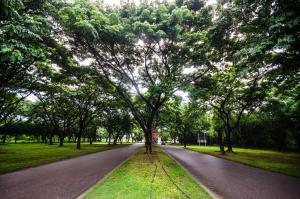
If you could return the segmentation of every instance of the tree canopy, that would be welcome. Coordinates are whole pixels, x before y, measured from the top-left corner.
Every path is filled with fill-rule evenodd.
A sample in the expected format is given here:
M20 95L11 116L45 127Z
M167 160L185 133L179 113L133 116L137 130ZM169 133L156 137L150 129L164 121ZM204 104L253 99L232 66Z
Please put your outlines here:
M233 152L233 145L261 146L259 139L264 137L266 147L276 147L281 150L287 147L300 148L299 109L299 27L300 21L298 1L265 0L261 1L221 1L211 5L201 0L157 1L121 2L119 6L111 7L99 1L80 0L64 1L2 0L0 8L0 61L1 65L0 80L0 123L3 142L9 136L16 135L12 129L19 124L30 127L32 133L43 126L48 126L49 130L34 134L38 139L52 143L53 135L58 137L62 146L66 137L75 139L79 149L82 138L87 137L91 140L104 135L110 140L112 135L115 143L124 136L140 138L140 132L144 135L146 142L151 142L153 129L157 128L165 139L177 140L185 144L197 141L196 133L205 132L210 135L212 144L218 141L224 154L223 144L228 145L228 152ZM24 131L19 134L34 135ZM104 129L107 133L96 134Z

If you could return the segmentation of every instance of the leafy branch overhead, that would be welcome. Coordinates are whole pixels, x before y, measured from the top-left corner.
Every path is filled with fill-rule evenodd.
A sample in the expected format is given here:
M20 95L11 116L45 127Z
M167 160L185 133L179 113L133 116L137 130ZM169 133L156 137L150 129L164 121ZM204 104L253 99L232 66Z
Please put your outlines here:
M51 143L54 137L58 135L61 146L66 136L69 140L76 139L78 149L82 138L89 137L90 143L98 134L107 135L107 139L121 140L121 136L144 138L151 148L152 132L154 128L161 130L163 135L186 144L195 141L195 132L207 132L219 142L221 151L225 153L223 145L227 144L229 152L233 152L233 144L241 144L243 139L254 145L264 139L272 147L274 142L280 149L293 142L300 146L299 121L299 75L300 45L299 36L300 18L298 13L300 9L298 1L261 0L257 1L239 0L210 2L201 0L143 1L136 4L131 1L126 3L122 1L119 6L108 6L101 1L87 0L61 1L31 0L0 0L0 129L5 143L10 127L18 123L35 127L42 140ZM261 139L248 136L260 132ZM40 130L46 125L48 130Z

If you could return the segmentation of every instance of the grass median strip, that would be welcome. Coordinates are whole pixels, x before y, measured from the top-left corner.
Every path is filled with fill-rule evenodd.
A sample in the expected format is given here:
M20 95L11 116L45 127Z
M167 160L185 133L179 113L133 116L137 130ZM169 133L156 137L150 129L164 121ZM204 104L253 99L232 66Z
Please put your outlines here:
M100 143L95 142L94 144L84 143L81 144L81 149L79 150L76 149L76 143L65 143L63 147L58 147L58 144L51 145L39 143L15 144L0 144L0 174L18 170L25 168L36 166L52 162L82 155L103 151L119 147L126 146L129 144L115 145L109 145L106 143Z
M212 197L169 156L163 152L161 148L156 146L154 149L153 154L145 155L143 149L135 154L103 181L102 181L86 194L84 198L92 199L92 198L115 199L115 198L122 199L142 199L146 198L161 199L166 198L170 199L181 198L190 198L195 199L199 198L203 199Z
M194 151L204 153L225 159L241 163L252 166L275 172L277 172L291 176L300 177L300 154L298 153L284 152L280 152L272 150L250 149L238 148L234 148L234 151L238 153L234 154L228 153L226 155L222 155L218 152L220 147L214 146L202 146L192 145L185 148Z

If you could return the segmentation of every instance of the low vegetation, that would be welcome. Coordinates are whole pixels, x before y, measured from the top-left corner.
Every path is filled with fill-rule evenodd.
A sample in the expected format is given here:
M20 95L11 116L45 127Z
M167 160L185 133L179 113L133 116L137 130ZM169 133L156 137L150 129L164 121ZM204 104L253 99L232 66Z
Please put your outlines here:
M102 143L98 142L93 144L83 143L81 149L77 151L75 143L65 143L64 147L59 147L56 144L52 145L48 145L39 143L17 144L0 144L0 172L1 174L13 171L48 163L73 157L91 153L98 152L128 145L129 144L115 145L109 145L106 143Z
M187 149L203 153L230 160L252 166L272 171L277 172L296 177L300 177L300 153L285 152L281 152L270 150L253 149L235 148L234 149L236 153L228 153L225 155L221 155L219 151L219 146L199 146L194 145L190 146L187 146Z
M131 198L129 199L140 198L192 198L194 199L199 198L203 199L212 197L209 194L173 160L158 147L155 147L152 155L145 154L143 149L135 154L103 181L99 182L92 190L85 195L85 198L103 198L112 199L117 198L122 199Z

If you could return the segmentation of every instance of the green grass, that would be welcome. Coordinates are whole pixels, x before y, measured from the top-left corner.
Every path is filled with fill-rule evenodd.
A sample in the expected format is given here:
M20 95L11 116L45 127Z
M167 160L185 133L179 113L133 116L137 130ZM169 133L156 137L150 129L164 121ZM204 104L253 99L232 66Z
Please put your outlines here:
M73 157L91 153L107 150L118 147L124 146L128 145L126 144L113 146L114 145L107 145L107 143L95 143L91 145L88 143L81 143L81 149L79 150L76 149L76 143L65 143L63 147L59 147L57 144L51 145L39 143L29 143L27 144L0 144L0 172L1 174L22 169L52 162Z
M154 147L154 151L152 155L143 154L144 148L135 154L127 161L118 168L103 181L101 181L90 191L86 194L84 198L89 199L95 198L108 199L139 199L150 198L150 193L153 199L159 199L166 198L170 199L181 198L186 198L185 194L190 198L196 199L199 198L203 199L212 197L170 157L162 151L160 147ZM184 194L176 187L177 185L184 193Z
M187 149L199 152L206 153L218 157L256 167L275 172L277 172L296 177L300 177L300 154L298 153L284 152L280 152L271 150L251 149L238 148L234 148L234 151L238 153L236 154L227 153L225 156L220 154L218 146L206 146L208 147L202 146L193 145L191 146L187 146Z

